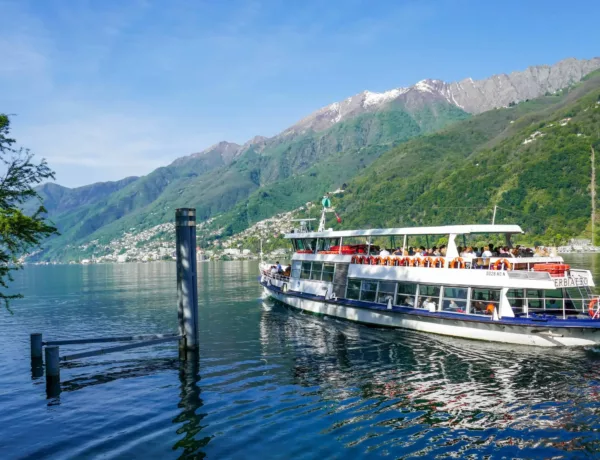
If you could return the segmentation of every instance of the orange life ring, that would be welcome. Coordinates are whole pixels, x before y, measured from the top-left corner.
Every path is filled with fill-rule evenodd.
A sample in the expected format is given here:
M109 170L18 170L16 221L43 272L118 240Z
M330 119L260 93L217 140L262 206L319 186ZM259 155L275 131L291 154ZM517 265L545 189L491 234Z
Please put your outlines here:
M400 259L400 266L406 267L410 265L410 259L408 257L404 257Z
M511 270L512 267L510 263L507 259L498 259L493 265L493 269L496 270L502 270L501 266L502 267L506 267L506 270Z
M457 268L463 269L465 266L464 260L460 257L456 257L450 262L449 267L450 268L452 269Z
M593 318L593 319L598 318L600 309L598 308L593 308L598 305L598 298L594 298L589 302L588 306L588 310L589 316Z
M445 262L444 258L440 257L435 258L434 267L439 268L444 268L445 264Z
M379 261L379 257L377 256L371 256L369 261L370 265L378 265Z
M486 308L486 314L494 315L493 314L495 308L495 305L491 304L488 304Z
M351 263L354 264L358 264L362 263L362 258L360 256L354 255L353 255L351 259Z
M411 267L418 267L422 265L422 259L417 257L410 259L409 263Z
M434 259L431 257L425 257L423 260L423 267L427 267L429 268L434 266Z

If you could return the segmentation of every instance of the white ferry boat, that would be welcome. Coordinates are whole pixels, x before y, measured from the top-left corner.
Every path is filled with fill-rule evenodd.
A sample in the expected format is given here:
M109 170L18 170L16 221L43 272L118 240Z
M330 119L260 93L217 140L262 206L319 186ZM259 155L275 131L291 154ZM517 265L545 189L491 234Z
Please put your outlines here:
M558 256L535 257L524 254L513 257L460 257L457 242L469 238L503 238L507 247L511 247L511 236L523 233L519 225L455 225L449 226L310 232L305 228L284 236L292 242L295 253L285 273L278 273L273 264L261 264L260 282L267 295L293 308L371 325L407 329L458 337L514 344L545 346L586 346L600 343L600 316L598 296L593 294L594 283L590 271L572 269ZM445 256L422 257L405 255L412 241L423 241L431 237L447 237ZM381 247L393 249L397 255L381 255Z

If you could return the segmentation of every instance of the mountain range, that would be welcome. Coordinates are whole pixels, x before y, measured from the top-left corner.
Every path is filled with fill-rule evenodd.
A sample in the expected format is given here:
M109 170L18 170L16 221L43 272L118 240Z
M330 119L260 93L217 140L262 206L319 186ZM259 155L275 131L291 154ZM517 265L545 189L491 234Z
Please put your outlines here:
M468 79L448 84L439 80L423 80L408 88L397 88L381 93L366 91L318 110L272 138L258 136L241 145L223 141L203 151L182 157L167 166L159 168L146 176L70 189L54 184L44 184L38 190L51 219L62 234L46 242L44 252L36 254L37 258L63 260L73 256L78 245L91 242L101 245L126 231L139 230L172 220L175 208L185 206L197 207L199 221L215 217L211 232L227 236L240 231L256 221L285 210L290 210L344 183L360 184L360 178L388 163L403 156L397 152L436 136L436 132L448 133L500 108L526 107L530 100L542 96L557 104L563 89L575 84L600 67L600 57L588 60L567 59L551 66L535 66L520 72L499 75L476 81ZM447 158L423 150L420 154L425 162L447 162ZM389 185L402 189L404 174L388 176ZM480 144L466 143L464 147L471 153L481 148ZM401 203L418 199L420 195L412 192ZM489 143L496 137L480 133ZM499 136L507 135L503 130L497 132L483 124ZM345 201L342 206L352 210L353 205ZM397 164L402 170L407 165Z

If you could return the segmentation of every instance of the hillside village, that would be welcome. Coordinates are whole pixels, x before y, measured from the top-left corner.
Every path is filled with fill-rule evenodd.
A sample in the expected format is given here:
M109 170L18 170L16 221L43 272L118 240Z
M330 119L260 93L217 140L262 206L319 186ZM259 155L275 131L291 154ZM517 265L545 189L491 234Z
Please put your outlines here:
M214 218L197 224L197 236L210 239L210 246L205 248L197 247L197 262L213 260L256 260L260 258L261 239L264 246L263 255L267 257L284 257L290 254L290 249L283 248L286 244L282 237L293 229L293 219L306 212L316 205L310 202L292 211L278 214L258 222L239 234L223 239L218 238L221 229L209 229ZM133 227L121 237L104 244L97 240L75 247L83 254L92 254L92 256L69 261L73 264L148 262L166 260L175 260L175 223L163 223L139 232Z

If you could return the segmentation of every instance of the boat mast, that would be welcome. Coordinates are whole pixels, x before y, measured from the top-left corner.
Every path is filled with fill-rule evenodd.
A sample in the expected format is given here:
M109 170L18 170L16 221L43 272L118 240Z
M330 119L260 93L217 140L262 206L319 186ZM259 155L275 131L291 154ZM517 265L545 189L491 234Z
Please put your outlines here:
M591 217L591 245L594 246L595 234L594 236L595 228L595 213L596 209L595 202L596 189L595 178L595 152L593 146L591 146L591 172L592 170L591 179L591 212L592 210Z

